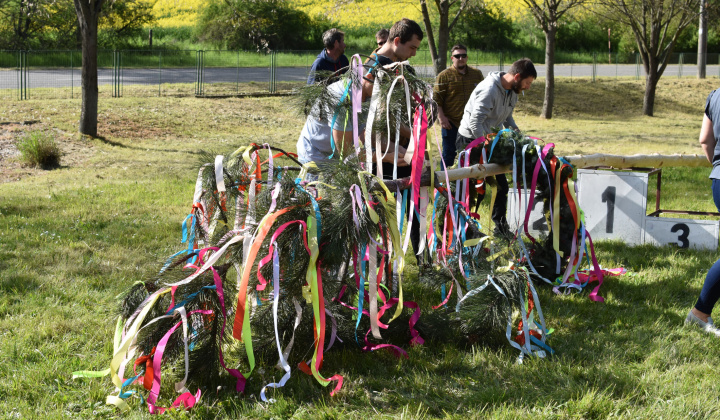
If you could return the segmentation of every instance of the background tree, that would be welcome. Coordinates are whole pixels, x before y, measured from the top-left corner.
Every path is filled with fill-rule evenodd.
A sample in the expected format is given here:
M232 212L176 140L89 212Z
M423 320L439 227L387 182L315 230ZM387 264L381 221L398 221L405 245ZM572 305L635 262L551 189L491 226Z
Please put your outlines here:
M37 45L36 38L47 38L45 31L51 25L55 17L53 14L55 0L0 0L0 23L3 31L2 42L8 47L14 49L26 49L31 48Z
M697 77L700 79L704 79L706 75L707 49L707 41L708 37L707 30L707 20L708 14L706 8L706 1L701 0L700 5L699 20L698 24L699 28L698 33L698 49L697 64L698 70Z
M97 58L98 22L104 0L74 0L74 4L78 21L82 42L82 69L81 73L82 101L79 128L80 133L92 136L97 136L98 85L97 70Z
M265 51L283 49L296 49L319 48L323 31L328 29L332 26L329 20L322 18L312 18L302 11L292 8L286 0L213 0L206 6L198 28L202 41L209 41L225 48Z
M556 37L560 21L568 11L584 3L585 0L545 0L541 2L537 0L522 0L529 8L533 17L545 34L545 63L546 71L545 88L543 106L541 116L547 119L552 118L552 110L554 102L554 69L555 59Z
M153 6L155 2L151 0L115 0L113 1L106 1L103 5L99 22L100 29L98 43L106 48L116 48L130 46L135 39L142 38L141 34L144 32L144 28L150 26L155 23L156 18L153 12Z
M677 40L686 27L692 23L698 16L700 4L700 0L598 0L604 7L604 12L610 18L614 19L630 28L633 32L646 75L644 99L643 104L643 115L653 116L657 83L665 70L676 45Z
M0 46L13 49L72 49L81 47L81 40L76 12L73 0L0 0ZM101 29L99 33L98 45L107 48L113 48L132 45L145 26L149 26L156 21L152 9L154 0L115 0L103 3L98 24Z
M470 8L480 9L480 3L476 0L434 0L435 9L438 15L437 24L437 33L434 32L430 12L427 4L427 0L420 0L421 11L425 28L425 32L430 52L434 70L436 75L447 68L447 61L448 45L451 32L457 23L462 13Z
M449 46L460 43L475 51L505 51L515 49L515 41L518 31L513 25L513 21L499 11L488 9L484 7L471 7L464 12L456 25L450 35Z

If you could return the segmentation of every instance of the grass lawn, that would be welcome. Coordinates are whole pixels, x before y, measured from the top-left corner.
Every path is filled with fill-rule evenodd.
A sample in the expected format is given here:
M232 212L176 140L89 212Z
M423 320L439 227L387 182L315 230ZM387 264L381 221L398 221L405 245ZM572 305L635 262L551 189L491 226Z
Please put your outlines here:
M292 151L303 122L289 97L208 99L155 97L101 99L99 114L99 139L83 139L75 134L80 108L78 98L0 102L0 146L28 129L53 130L65 153L59 169L48 171L25 168L0 153L0 412L5 418L110 417L150 417L136 398L125 415L103 401L115 389L109 378L71 380L71 371L107 368L111 355L117 295L135 282L153 277L166 257L180 249L181 222L190 209L201 149L224 153L250 142L267 142ZM313 379L296 370L286 387L275 393L276 404L258 403L260 387L282 375L264 365L251 377L244 397L224 388L203 391L202 402L189 413L171 412L170 417L225 418L358 418L379 417L516 418L522 415L543 418L719 418L720 387L713 369L720 365L720 340L681 325L699 293L707 270L717 258L717 253L604 242L596 246L600 263L606 267L624 266L630 272L623 277L607 279L601 291L605 304L590 302L586 293L556 297L548 287L539 286L542 308L549 326L555 329L549 340L557 355L516 364L517 353L508 346L489 348L432 342L408 350L410 360L399 360L381 351L370 355L351 349L327 353L322 372L342 374L346 379L342 391L334 398ZM520 101L514 119L529 134L556 144L556 154L702 153L697 142L705 99L718 80L665 79L660 82L654 118L641 116L643 84L634 80L600 81L557 79L554 119L537 118L542 105L543 79ZM664 169L663 208L714 211L706 169ZM159 404L168 407L175 395L163 391ZM409 285L405 298L412 299L413 287ZM32 125L5 124L32 120Z

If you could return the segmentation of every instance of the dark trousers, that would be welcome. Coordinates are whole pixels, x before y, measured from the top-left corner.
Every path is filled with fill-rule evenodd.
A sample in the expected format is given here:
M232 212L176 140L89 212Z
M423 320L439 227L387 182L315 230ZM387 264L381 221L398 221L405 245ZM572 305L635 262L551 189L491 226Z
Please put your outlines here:
M714 306L720 298L720 260L717 260L707 273L705 281L699 297L695 307L699 311L710 315ZM712 191L715 204L720 212L720 179L712 179Z
M458 128L451 123L452 128L448 129L442 128L441 132L442 134L442 157L443 161L447 167L453 166L456 154L456 145L455 145L458 134Z
M507 179L505 174L499 174L494 177L497 185L495 203L490 217L495 224L496 228L505 229L507 225L506 215L509 187ZM471 143L473 139L470 139L458 134L456 138L456 149L466 146ZM479 196L476 206L481 202L484 196ZM455 158L453 155L453 161Z

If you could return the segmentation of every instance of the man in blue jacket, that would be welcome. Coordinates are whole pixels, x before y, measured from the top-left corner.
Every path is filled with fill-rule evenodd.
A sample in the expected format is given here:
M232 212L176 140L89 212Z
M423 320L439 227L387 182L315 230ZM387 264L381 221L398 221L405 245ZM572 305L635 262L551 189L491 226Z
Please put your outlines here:
M344 54L346 46L344 42L344 32L335 28L331 28L323 34L323 43L325 47L320 53L312 65L307 83L309 85L322 81L328 78L331 73L338 72L341 74L348 70L349 60Z

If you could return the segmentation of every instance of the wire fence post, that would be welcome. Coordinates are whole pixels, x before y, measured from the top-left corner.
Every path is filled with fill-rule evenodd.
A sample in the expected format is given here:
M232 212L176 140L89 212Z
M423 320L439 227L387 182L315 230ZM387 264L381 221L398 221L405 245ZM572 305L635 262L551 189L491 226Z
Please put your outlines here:
M28 74L27 55L27 51L18 51L17 66L18 64L18 96L19 100L27 100L27 84Z
M120 96L120 59L118 50L113 50L112 55L113 68L112 71L112 97L116 98Z
M74 51L70 50L70 63L71 83L71 99L75 98L74 97L74 64L73 66Z
M276 53L275 51L271 51L270 56L270 65L271 69L270 74L270 81L269 92L271 93L275 93L276 91L276 64L277 66L276 59Z
M597 68L597 53L593 51L592 75L592 82L595 82L596 80Z
M503 52L500 52L499 55L499 63L498 70L502 72L504 69L504 56Z
M204 51L199 49L196 53L196 83L195 96L203 96L203 85L204 55Z
M679 69L678 74L678 78L681 78L683 73L684 55L684 53L679 53L679 58L678 63Z
M158 92L158 96L161 96L162 76L162 50L160 50L158 60L159 58L159 77Z
M240 59L240 50L237 50L236 69L236 94L239 94L239 87Z
M640 72L639 53L636 53L635 55L636 69L636 80L639 80L640 76Z

